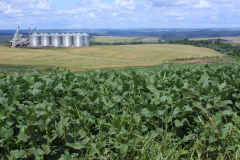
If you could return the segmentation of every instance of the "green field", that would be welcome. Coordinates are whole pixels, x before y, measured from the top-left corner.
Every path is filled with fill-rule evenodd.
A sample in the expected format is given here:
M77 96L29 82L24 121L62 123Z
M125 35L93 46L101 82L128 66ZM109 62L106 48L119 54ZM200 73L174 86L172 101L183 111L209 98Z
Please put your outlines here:
M46 49L33 49L11 48L0 48L0 65L30 66L35 67L50 67L71 68L74 70L88 70L100 68L113 68L118 67L141 66L147 66L158 65L165 61L174 59L179 58L185 58L213 56L223 56L223 54L217 52L211 49L182 45L158 44L149 44L145 45L134 45L112 46L94 46L83 48L68 48Z
M90 37L93 38L90 40L97 42L105 42L109 43L118 42L132 42L141 41L145 43L157 43L159 38L160 37L148 36L94 36Z
M128 68L100 70L77 72L55 70L47 74L30 73L24 74L13 73L13 74L6 73L0 76L0 160L30 159L47 160L79 160L83 159L118 160L218 160L239 160L240 156L240 95L239 91L240 81L240 65L235 63L222 63L220 64L183 65L170 65L136 68Z

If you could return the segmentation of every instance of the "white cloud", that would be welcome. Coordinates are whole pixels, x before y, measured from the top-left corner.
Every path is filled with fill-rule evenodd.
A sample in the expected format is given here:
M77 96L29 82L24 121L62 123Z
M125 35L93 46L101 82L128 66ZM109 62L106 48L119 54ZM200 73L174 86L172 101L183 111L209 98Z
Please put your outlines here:
M185 19L183 18L185 17L179 17L176 19L181 20Z
M114 3L115 5L123 7L129 9L134 10L135 8L135 2L132 0L115 0Z
M13 4L26 3L34 3L39 1L37 0L6 0L9 2Z
M40 0L37 5L37 8L40 9L47 10L51 9L51 3L49 1L45 0Z
M90 18L95 18L95 14L92 12L91 12L88 14Z
M199 3L199 4L193 6L196 8L211 8L212 7L210 3L204 0L200 0Z
M240 12L240 3L236 1L222 0L140 0L142 1L134 0L68 0L65 4L69 5L66 7L58 7L54 5L53 0L0 0L0 21L4 21L9 23L1 23L0 29L9 26L17 27L15 22L23 23L19 26L38 26L38 28L46 28L50 26L52 28L71 28L80 26L86 28L93 28L97 27L108 28L116 28L120 27L129 28L148 27L152 28L156 27L160 28L170 26L178 27L185 26L197 26L195 27L204 26L209 26L214 23L215 26L225 24L225 26L240 26L240 22L236 21ZM62 4L59 6L64 6L64 0L60 0ZM43 21L39 21L40 18Z

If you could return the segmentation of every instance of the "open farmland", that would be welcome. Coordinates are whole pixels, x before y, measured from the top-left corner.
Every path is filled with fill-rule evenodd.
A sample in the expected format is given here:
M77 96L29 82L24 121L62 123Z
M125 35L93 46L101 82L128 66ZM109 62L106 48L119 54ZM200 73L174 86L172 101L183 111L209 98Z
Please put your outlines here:
M146 45L135 45L113 46L93 46L85 48L68 48L46 49L33 49L11 48L0 48L0 64L3 65L31 66L40 67L50 67L71 68L74 70L89 70L99 68L112 68L116 67L139 66L148 66L161 64L164 61L179 58L206 57L204 56L223 56L223 54L216 52L211 49L182 45L158 44L150 44Z
M99 42L113 43L114 42L126 42L141 41L145 43L157 43L159 38L160 37L148 36L92 36L92 41Z

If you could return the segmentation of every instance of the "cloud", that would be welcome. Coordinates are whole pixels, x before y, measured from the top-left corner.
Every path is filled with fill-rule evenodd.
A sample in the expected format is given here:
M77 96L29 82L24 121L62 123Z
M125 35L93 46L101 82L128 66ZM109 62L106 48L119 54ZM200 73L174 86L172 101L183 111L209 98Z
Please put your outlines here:
M142 27L146 28L179 27L177 28L186 27L201 27L199 26L209 27L218 25L222 27L224 25L228 27L235 26L240 26L240 22L237 21L240 10L240 3L236 1L222 0L140 0L112 0L114 1L106 0L70 0L66 1L62 0L54 1L56 0L0 0L0 22L4 21L6 23L1 23L0 29L9 28L16 28L16 22L20 23L21 28L31 26L36 26L39 28L67 28L78 27L80 26L84 28L137 28ZM67 4L67 8L63 6Z
M37 5L38 10L39 9L48 10L52 8L51 5L51 4L49 1L45 0L40 0Z
M115 0L114 3L115 5L123 7L129 9L134 10L135 8L135 2L132 0Z
M95 14L92 12L91 12L88 14L90 18L95 18Z
M210 3L204 0L200 0L199 4L193 6L196 8L211 8L212 7Z

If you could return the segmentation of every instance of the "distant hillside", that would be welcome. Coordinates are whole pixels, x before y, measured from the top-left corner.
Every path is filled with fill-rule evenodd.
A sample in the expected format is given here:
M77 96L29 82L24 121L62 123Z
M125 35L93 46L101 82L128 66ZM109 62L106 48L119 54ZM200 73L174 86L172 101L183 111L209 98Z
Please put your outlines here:
M240 36L240 29L89 29L82 29L81 32L86 32L93 36L151 36L158 37L166 41L173 40L177 40L185 38L189 38L218 37L235 37ZM5 41L9 40L9 37L3 36L1 36L2 35L11 35L11 36L17 31L15 30L0 30L0 34L0 41ZM39 32L60 32L58 33L65 32L74 32L81 31L74 29L76 30L71 29L69 30L65 29L63 30L57 29L53 29L49 30L45 29L46 30L39 30ZM27 35L29 34L27 30L21 30L20 28L20 33Z

